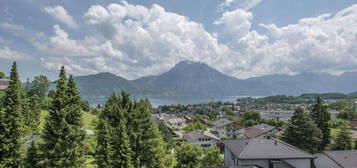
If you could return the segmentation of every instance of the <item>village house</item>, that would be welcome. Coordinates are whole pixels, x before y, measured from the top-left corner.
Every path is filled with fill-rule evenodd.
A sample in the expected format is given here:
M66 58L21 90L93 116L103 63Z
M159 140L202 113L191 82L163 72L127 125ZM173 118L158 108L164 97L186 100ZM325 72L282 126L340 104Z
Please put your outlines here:
M259 111L263 119L270 120L275 120L288 122L292 116L293 116L294 112L293 110L261 110Z
M238 135L242 134L242 128L245 128L237 122L226 119L220 119L211 123L212 126L214 131L213 132L219 136L217 137L223 138L221 137L234 138L238 136Z
M242 135L238 137L251 138L263 138L274 137L278 136L281 132L281 129L277 127L266 124L261 124L246 128L245 128Z
M200 130L196 130L187 133L183 135L183 139L184 139L188 142L192 144L201 146L204 149L210 147L216 147L220 140L221 139L212 134L207 131Z
M353 150L345 150L341 151L326 151L322 153L315 154L314 156L316 156L315 163L316 168L356 168L357 166L357 151Z
M4 90L8 87L9 83L10 82L6 79L0 79L0 90Z
M227 167L241 168L246 167L253 168L312 168L314 163L314 157L313 155L295 147L291 145L276 139L254 138L252 139L243 139L225 140L223 141L224 147L224 165Z
M177 130L181 129L185 127L187 122L186 118L184 116L180 116L175 114L159 113L160 114L155 114L152 116L155 122L156 120L157 124L159 120L169 127Z

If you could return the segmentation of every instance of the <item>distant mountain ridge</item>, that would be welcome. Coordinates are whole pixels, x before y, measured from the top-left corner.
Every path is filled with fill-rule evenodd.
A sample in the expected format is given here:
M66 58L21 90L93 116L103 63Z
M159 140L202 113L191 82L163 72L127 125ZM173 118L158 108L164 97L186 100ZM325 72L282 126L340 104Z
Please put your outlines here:
M334 76L329 74L323 73L318 74L308 73L300 74L292 76L288 75L270 75L245 79L239 79L225 74L211 67L204 63L188 61L181 61L168 71L158 75L152 76L147 76L134 80L128 80L110 73L102 73L91 75L75 77L79 89L82 95L87 98L101 98L109 96L111 93L125 90L129 92L133 95L138 95L164 97L207 97L212 98L222 96L251 95L273 95L277 94L298 95L304 93L316 93L335 92L348 93L357 91L357 72L347 72L338 76Z

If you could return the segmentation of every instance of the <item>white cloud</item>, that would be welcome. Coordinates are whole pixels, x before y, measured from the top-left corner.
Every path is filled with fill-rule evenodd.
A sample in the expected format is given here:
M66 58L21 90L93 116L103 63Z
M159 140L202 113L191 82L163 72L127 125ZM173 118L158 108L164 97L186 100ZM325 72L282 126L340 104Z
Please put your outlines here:
M136 6L124 2L119 4L111 4L107 7L99 6L92 6L84 16L88 24L98 29L105 39L101 41L96 38L91 38L80 40L70 39L69 35L57 26L55 26L55 35L49 39L48 43L39 47L43 51L49 54L49 57L43 59L44 65L49 68L60 66L53 64L64 62L79 68L71 68L82 73L87 73L91 70L82 59L99 59L100 66L95 66L94 71L110 71L131 79L142 76L161 73L167 70L179 61L184 60L203 61L211 64L221 62L220 59L224 59L224 55L228 52L228 48L224 45L219 44L216 38L206 31L202 25L196 22L191 21L186 17L166 11L159 5L153 5L150 9L143 6Z
M234 76L247 77L278 73L285 74L295 74L305 72L317 72L340 73L346 71L352 71L357 70L357 57L356 53L357 43L357 31L355 28L357 25L357 5L354 5L334 15L328 14L324 14L315 18L306 18L302 19L296 24L279 27L273 24L267 25L261 24L268 32L261 35L253 30L246 31L247 26L240 27L228 24L235 18L225 19L225 13L219 21L225 24L227 29L231 30L231 32L237 32L238 28L247 34L244 36L236 36L237 38L231 42L232 48L235 53L235 57L230 58L232 62L236 62L236 66L233 71ZM235 22L240 25L249 25L239 22ZM239 17L239 15L231 15L234 16Z
M30 56L28 54L21 52L13 50L12 51L9 47L5 46L4 47L0 47L0 59L15 60L19 60L30 59Z
M240 8L245 10L248 11L250 10L262 2L264 0L224 0L224 2L223 2L219 5L222 10L226 8L230 8L235 9Z
M50 15L56 20L61 22L68 26L70 28L77 29L79 27L77 23L74 20L68 13L66 9L61 6L52 6L54 7L47 6L49 7L45 7L43 10Z
M253 14L242 9L226 12L214 23L223 27L225 32L231 37L227 43L219 43L217 38L221 38L223 34L219 32L215 35L206 31L202 24L192 21L188 17L169 12L157 4L149 8L123 2L118 4L111 4L105 7L99 5L90 7L83 17L88 25L97 29L103 37L94 37L88 36L82 39L75 39L57 25L54 26L54 35L48 38L47 42L42 42L35 45L48 56L41 58L43 66L49 69L57 70L60 65L67 65L74 74L85 74L106 71L113 72L124 77L131 79L142 76L161 73L169 69L176 63L182 60L201 61L230 75L242 78L272 74L295 74L305 72L323 72L336 73L357 70L357 11L357 4L334 14L324 14L318 17L301 19L298 23L280 27L274 24L260 24L266 29L266 33L259 33L252 29Z

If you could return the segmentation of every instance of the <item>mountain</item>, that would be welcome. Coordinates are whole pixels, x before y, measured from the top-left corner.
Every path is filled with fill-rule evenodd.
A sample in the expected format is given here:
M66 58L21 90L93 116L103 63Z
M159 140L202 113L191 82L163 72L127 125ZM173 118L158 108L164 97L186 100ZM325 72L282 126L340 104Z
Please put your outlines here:
M96 99L102 99L114 92L118 92L123 89L135 96L166 97L190 97L213 98L225 96L248 95L273 95L277 94L298 95L305 93L319 93L334 92L349 93L357 91L357 72L347 72L337 76L324 73L306 73L295 75L269 75L245 79L239 79L225 74L203 63L187 61L181 61L168 71L158 75L152 76L146 76L132 81L115 75L110 73L102 73L91 75L74 77L79 89L83 97L91 100Z
M171 69L167 72L156 76L149 76L137 79L132 82L139 84L162 88L180 93L185 96L198 97L211 97L233 95L241 94L242 95L249 93L252 94L256 94L253 90L248 88L249 85L246 81L238 79L234 77L226 75L219 71L208 66L207 64L203 63L187 61L182 61L177 64ZM255 82L256 84L261 82Z

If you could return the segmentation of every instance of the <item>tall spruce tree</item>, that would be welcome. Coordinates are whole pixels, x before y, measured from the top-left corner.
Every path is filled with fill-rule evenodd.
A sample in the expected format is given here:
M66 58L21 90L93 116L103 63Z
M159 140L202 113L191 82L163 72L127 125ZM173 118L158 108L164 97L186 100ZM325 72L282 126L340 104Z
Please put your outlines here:
M333 149L336 150L351 150L352 148L352 133L349 129L347 124L344 124L340 126L337 136L335 144L333 145Z
M16 62L14 62L11 69L9 85L6 91L4 100L3 109L0 115L0 167L18 167L21 165L22 155L22 151L23 123L21 117L22 102L21 97L21 85L18 74Z
M32 141L29 148L28 147L25 160L25 164L24 167L27 168L41 168L40 161L42 160L41 157L42 157L38 146L35 142L36 141Z
M294 113L294 114L289 122L287 127L282 137L282 140L301 149L309 151L314 153L318 151L319 146L321 142L322 134L320 130L312 120L308 114L300 107L298 107Z
M329 128L330 115L325 105L323 105L323 102L320 97L318 97L316 98L316 102L312 107L312 109L310 114L317 126L321 131L323 136L322 135L322 140L320 145L319 146L318 150L322 152L325 148L330 142L330 126Z
M72 78L68 82L64 67L62 67L60 71L59 78L57 81L56 90L53 96L53 100L49 110L49 113L47 117L42 138L44 142L41 149L43 151L45 159L44 166L47 167L63 167L74 168L83 167L84 163L84 154L82 150L83 145L84 133L81 127L82 127L80 106L77 99L79 95L76 89Z
M124 116L126 109L123 108L125 104L122 104L122 97L112 94L106 103L100 118L99 124L97 128L98 132L97 143L98 143L97 150L97 165L100 167L108 167L129 168L133 167L131 159L132 152L131 150L126 127L126 120Z
M158 129L156 124L153 123L151 116L151 109L150 103L146 100L140 100L139 102L135 102L133 108L128 114L129 118L128 123L129 128L128 130L131 144L133 152L134 152L133 159L136 167L143 167L154 168L165 167L165 144L163 140L162 136Z

